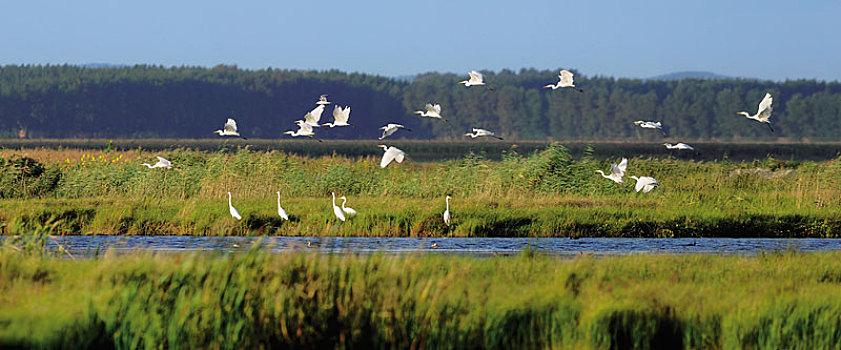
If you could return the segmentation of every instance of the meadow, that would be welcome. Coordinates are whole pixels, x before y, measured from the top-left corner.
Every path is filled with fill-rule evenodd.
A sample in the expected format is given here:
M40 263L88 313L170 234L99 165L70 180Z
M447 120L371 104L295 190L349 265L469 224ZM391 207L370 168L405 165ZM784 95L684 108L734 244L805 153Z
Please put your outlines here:
M471 151L456 159L432 162L414 161L407 146L410 161L380 169L379 155L306 157L275 150L253 150L246 146L212 151L177 148L151 152L142 148L122 149L30 148L0 150L3 172L0 181L0 216L4 233L15 234L54 221L57 234L224 235L435 236L485 237L490 236L713 237L838 237L841 232L841 185L841 161L835 159L820 161L779 160L771 157L750 161L717 160L699 161L671 156L631 157L624 185L601 178L595 170L608 170L620 157L599 158L595 146L575 154L562 144L553 144L543 149L522 155L516 147L500 151L499 161ZM348 205L361 213L342 224L332 216L330 193L349 196ZM651 193L634 193L632 175L656 177L662 185ZM447 227L441 218L445 195L452 194L453 225ZM175 164L174 169L149 169L139 164L155 162L155 155L165 156ZM226 202L228 190L244 219L240 221L230 218ZM292 218L284 222L276 215L276 191L281 192L281 203Z
M837 253L796 254L776 253L753 257L700 255L657 255L559 259L527 250L516 256L491 258L435 255L327 255L303 251L271 254L256 248L244 253L203 253L107 255L97 259L77 260L42 257L37 249L21 251L7 244L0 251L0 347L69 348L480 348L836 348L841 346L841 284L841 256Z

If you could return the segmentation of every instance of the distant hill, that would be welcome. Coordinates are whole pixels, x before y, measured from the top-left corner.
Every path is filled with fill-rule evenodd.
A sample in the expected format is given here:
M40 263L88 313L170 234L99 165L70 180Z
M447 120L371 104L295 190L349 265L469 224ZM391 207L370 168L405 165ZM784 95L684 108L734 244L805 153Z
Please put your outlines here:
M713 80L720 79L734 79L734 77L726 76L717 74L712 72L702 71L685 71L681 72L675 72L656 76L646 79L649 80L671 80L694 79L709 79Z

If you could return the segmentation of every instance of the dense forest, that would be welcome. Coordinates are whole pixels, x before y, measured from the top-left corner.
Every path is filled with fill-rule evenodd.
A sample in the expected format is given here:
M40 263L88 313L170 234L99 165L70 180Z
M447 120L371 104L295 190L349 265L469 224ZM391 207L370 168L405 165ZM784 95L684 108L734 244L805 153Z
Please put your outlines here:
M72 66L23 66L9 65L0 67L0 137L59 138L214 138L213 130L220 129L228 117L236 118L243 136L255 138L281 138L284 131L295 129L294 120L302 119L323 93L335 104L352 106L350 122L359 128L317 129L318 138L369 139L379 136L377 128L390 122L405 124L414 131L393 135L416 139L457 139L474 127L487 128L508 139L569 140L655 140L662 137L656 131L640 129L631 123L635 120L661 120L669 129L670 137L683 140L838 140L841 133L841 83L806 80L779 82L735 79L711 80L644 80L576 75L576 85L584 90L583 94L570 89L550 90L541 87L557 81L557 71L526 69L518 71L485 72L485 79L494 91L478 87L467 88L456 83L466 75L423 73L410 82L372 75L335 71L245 70L223 65L211 68L146 66L95 68ZM735 114L740 110L755 114L758 103L767 91L774 96L772 122L777 132L773 135L765 126ZM412 113L430 102L442 104L442 114L450 123L420 117ZM332 104L325 111L321 122L332 121Z

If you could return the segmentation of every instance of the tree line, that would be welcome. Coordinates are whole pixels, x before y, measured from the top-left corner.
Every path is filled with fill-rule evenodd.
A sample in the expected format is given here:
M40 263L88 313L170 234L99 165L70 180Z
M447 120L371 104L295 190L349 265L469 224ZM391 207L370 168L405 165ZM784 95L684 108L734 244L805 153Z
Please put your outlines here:
M804 80L778 82L738 79L702 80L646 80L576 75L576 85L584 90L583 94L569 89L550 90L541 87L557 81L557 70L532 70L485 72L485 80L494 90L457 85L466 75L432 73L420 74L411 82L360 73L271 69L246 70L224 65L209 68L138 65L131 67L93 68L65 65L8 65L0 67L0 137L74 138L211 138L229 116L237 120L243 136L257 138L280 138L283 131L296 129L294 123L314 107L319 95L327 93L332 103L352 107L350 122L358 127L315 131L320 138L369 139L379 136L377 128L388 123L401 123L414 130L401 136L416 139L459 139L473 127L487 128L507 139L566 140L655 140L662 137L656 132L635 127L633 120L659 120L670 129L670 137L685 140L837 140L841 132L841 83ZM764 126L735 114L739 111L754 112L766 91L774 96L772 123L777 132L773 134ZM412 113L430 103L439 103L449 123L419 117ZM332 104L325 111L321 122L331 121Z

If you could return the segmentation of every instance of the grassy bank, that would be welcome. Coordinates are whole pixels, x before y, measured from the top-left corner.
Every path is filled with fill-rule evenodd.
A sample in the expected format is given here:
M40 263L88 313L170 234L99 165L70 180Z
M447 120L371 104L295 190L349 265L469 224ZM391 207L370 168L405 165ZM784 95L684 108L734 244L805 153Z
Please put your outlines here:
M252 151L246 148L209 153L182 149L153 153L141 150L93 152L69 149L43 149L0 152L4 167L0 184L0 215L5 233L17 233L49 220L58 221L57 231L70 234L306 235L477 236L569 236L670 237L718 236L741 237L839 237L841 226L841 160L815 162L781 161L772 158L751 162L714 161L702 162L672 158L631 158L625 184L616 184L595 173L619 159L595 159L590 150L576 157L558 145L525 156L508 149L498 162L471 153L458 160L429 163L407 162L380 169L378 157L301 157L275 151ZM332 216L330 193L349 196L348 205L361 213L343 224ZM662 185L649 194L634 192L631 175L656 177ZM155 154L169 158L176 166L172 169L148 169L140 163L154 163ZM452 195L453 226L446 227L441 219L446 194ZM232 192L234 204L244 216L242 221L233 220L228 213L226 192ZM276 214L276 191L281 191L281 201L292 220L282 222Z
M302 252L274 255L256 251L239 254L212 254L108 256L92 260L44 259L7 250L0 253L0 347L213 347L236 348L272 347L433 348L451 347L578 348L835 348L841 346L838 330L841 325L841 255L836 253L763 255L756 257L680 256L661 255L594 258L583 257L565 261L528 253L506 258L447 257L432 255L404 256L332 256Z

